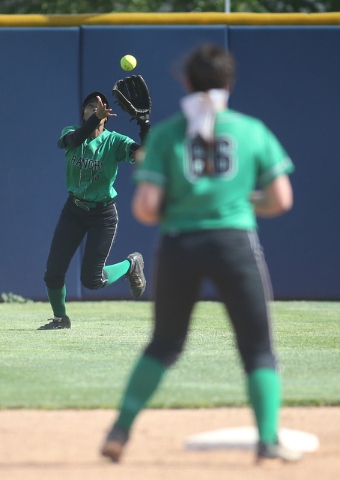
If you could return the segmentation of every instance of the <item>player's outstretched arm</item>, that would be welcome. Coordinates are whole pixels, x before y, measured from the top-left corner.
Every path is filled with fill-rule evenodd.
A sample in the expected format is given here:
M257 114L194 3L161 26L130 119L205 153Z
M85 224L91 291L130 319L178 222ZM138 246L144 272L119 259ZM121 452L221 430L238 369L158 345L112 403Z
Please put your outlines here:
M80 127L73 131L68 133L63 137L62 137L58 143L58 148L76 147L80 146L91 134L99 125L101 121L94 113L89 119L84 122Z
M116 101L122 109L131 116L131 120L136 120L140 128L140 132L139 135L141 139L141 143L143 144L150 130L151 125L150 122L150 117L152 104L148 88L144 78L140 75L132 75L132 76L116 82L113 87L112 94L116 97Z
M98 106L97 111L90 116L80 127L73 131L68 133L63 137L62 137L58 143L58 148L76 147L80 146L92 133L95 130L99 127L100 123L103 119L117 115L111 113L112 109L107 108L105 103L103 105L101 98L97 95L98 102Z
M251 200L253 204L256 215L262 217L273 217L278 216L290 210L293 205L293 193L291 184L288 175L281 175L276 178L269 184L265 186L263 190L251 192Z

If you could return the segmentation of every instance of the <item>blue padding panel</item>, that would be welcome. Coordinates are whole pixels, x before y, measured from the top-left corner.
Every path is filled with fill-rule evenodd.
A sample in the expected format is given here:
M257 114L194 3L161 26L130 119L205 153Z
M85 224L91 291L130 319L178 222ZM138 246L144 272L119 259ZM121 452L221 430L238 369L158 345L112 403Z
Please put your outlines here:
M296 172L291 176L295 195L295 203L293 211L278 219L260 221L260 236L271 272L276 298L340 298L338 248L340 242L338 188L340 173L338 152L340 97L338 92L340 83L340 27L233 27L219 26L127 27L39 28L0 28L0 43L5 47L0 50L2 105L2 152L0 163L2 169L0 249L0 292L11 292L35 299L46 299L43 277L50 244L59 213L66 198L64 153L55 146L63 126L80 122L79 110L82 99L92 90L102 90L112 101L111 90L115 81L127 75L120 67L120 58L127 53L136 56L138 64L133 73L143 75L149 86L153 104L151 121L155 124L177 110L180 97L185 93L177 79L181 58L200 43L207 41L227 46L227 36L238 67L237 81L230 103L231 107L262 119L279 138L296 165ZM152 260L157 240L156 229L144 227L135 221L129 211L134 188L131 178L133 167L122 163L116 183L120 221L117 239L108 260L108 264L118 262L134 251L141 251L145 258L148 286L146 298L150 297ZM68 298L130 298L128 282L119 282L95 293L81 288L79 277L82 249L79 249L67 275ZM139 141L138 128L135 122L130 123L128 115L113 105L118 117L110 120L108 126ZM209 296L214 292L206 285L203 296Z
M0 63L1 67L0 84L2 112L2 150L0 160L2 179L0 192L1 210L0 249L1 253L0 292L10 292L34 299L47 299L43 277L50 243L61 208L66 197L64 155L55 145L65 124L76 122L79 103L79 32L77 28L29 29L0 29ZM77 284L79 261L74 261L68 275L68 292L73 298L79 295L79 284Z
M271 272L276 298L339 298L339 260L340 228L339 189L340 167L339 157L340 67L339 61L340 47L340 27L230 27L229 42L238 66L237 82L231 100L231 107L262 119L280 139L296 166L296 171L291 178L294 187L295 203L293 210L283 217L275 220L264 220L260 222L260 236Z
M142 75L148 84L153 104L151 122L156 123L179 109L179 100L185 93L181 85L175 77L175 73L180 71L180 61L186 53L206 41L216 43L225 46L227 29L225 26L159 27L130 26L126 27L82 27L82 97L93 91L100 90L113 100L111 93L114 82L131 74ZM155 228L144 227L134 220L129 209L134 189L131 179L133 167L127 164L121 164L115 187L118 192L117 203L120 219L117 237L107 263L115 263L124 259L129 253L140 251L145 259L145 269L148 285L145 297L151 295L151 284L152 256L157 240ZM115 130L131 137L139 143L138 126L118 106L113 104L114 113L118 114L117 118L109 119L108 130ZM83 289L84 299L122 296L130 298L129 283L119 281L112 285L96 292ZM131 73L121 70L120 59L127 54L135 55L138 63L136 69Z

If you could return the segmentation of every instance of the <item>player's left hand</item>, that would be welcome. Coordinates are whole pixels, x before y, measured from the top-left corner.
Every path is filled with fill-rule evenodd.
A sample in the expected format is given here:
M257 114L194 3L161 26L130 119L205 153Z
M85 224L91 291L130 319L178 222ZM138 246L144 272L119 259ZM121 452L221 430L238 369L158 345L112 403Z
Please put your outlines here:
M106 104L104 104L103 105L102 100L98 95L97 97L98 103L98 107L96 112L96 116L100 119L102 120L103 119L114 116L118 116L115 114L111 114L112 110L111 108L107 108Z
M112 94L115 96L120 107L132 117L131 120L136 119L138 124L141 126L150 124L149 118L150 116L152 103L147 85L145 81L141 75L132 75L131 77L127 77L123 80L118 80L113 87Z

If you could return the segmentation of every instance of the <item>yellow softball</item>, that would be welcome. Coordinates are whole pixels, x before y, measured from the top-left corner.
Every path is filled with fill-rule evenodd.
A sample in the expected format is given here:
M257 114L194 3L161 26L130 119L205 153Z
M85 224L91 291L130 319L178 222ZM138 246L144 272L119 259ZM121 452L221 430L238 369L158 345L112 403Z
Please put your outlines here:
M136 67L137 63L137 61L135 57L131 55L125 55L121 60L120 62L122 69L126 71L130 71L134 69Z

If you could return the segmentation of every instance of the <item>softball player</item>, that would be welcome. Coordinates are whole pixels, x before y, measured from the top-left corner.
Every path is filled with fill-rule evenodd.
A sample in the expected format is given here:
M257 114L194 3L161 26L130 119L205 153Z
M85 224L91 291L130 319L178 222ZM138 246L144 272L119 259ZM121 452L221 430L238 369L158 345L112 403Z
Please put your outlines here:
M146 144L146 156L135 177L139 183L133 201L133 209L136 219L147 225L160 223L161 239L158 253L155 286L155 323L152 338L136 365L126 389L119 415L102 448L102 455L118 461L128 437L131 426L136 416L157 388L167 368L175 362L181 353L187 336L191 313L203 279L208 278L213 281L226 308L234 328L239 352L246 372L249 399L254 411L260 439L256 459L277 458L294 461L300 458L300 454L285 449L277 443L278 414L280 399L280 385L276 360L271 341L268 306L271 295L270 281L256 230L256 214L264 216L277 216L292 207L292 189L287 174L293 171L294 166L277 139L260 120L227 109L228 94L233 84L234 66L232 58L219 46L203 45L187 59L185 70L186 85L192 93L181 100L181 112L155 127ZM257 185L262 188L256 195L252 193Z
M83 125L79 126L71 126L64 128L57 144L59 148L64 149L67 162L66 181L69 196L64 206L55 230L47 262L47 267L44 279L46 284L48 297L55 317L45 325L41 326L38 330L49 330L71 328L70 318L66 315L65 299L66 295L65 276L72 258L86 234L87 236L84 255L81 268L81 281L85 287L92 290L102 288L111 284L126 274L129 280L132 296L138 298L144 293L146 283L143 271L144 265L142 254L136 252L129 255L125 261L112 265L104 266L115 238L118 221L118 214L115 199L117 193L114 188L119 162L127 162L134 163L134 154L141 146L126 136L106 130L105 125L109 117L117 115L111 113L108 100L101 92L93 92L87 96L83 103L82 110ZM142 141L147 132L141 130Z

